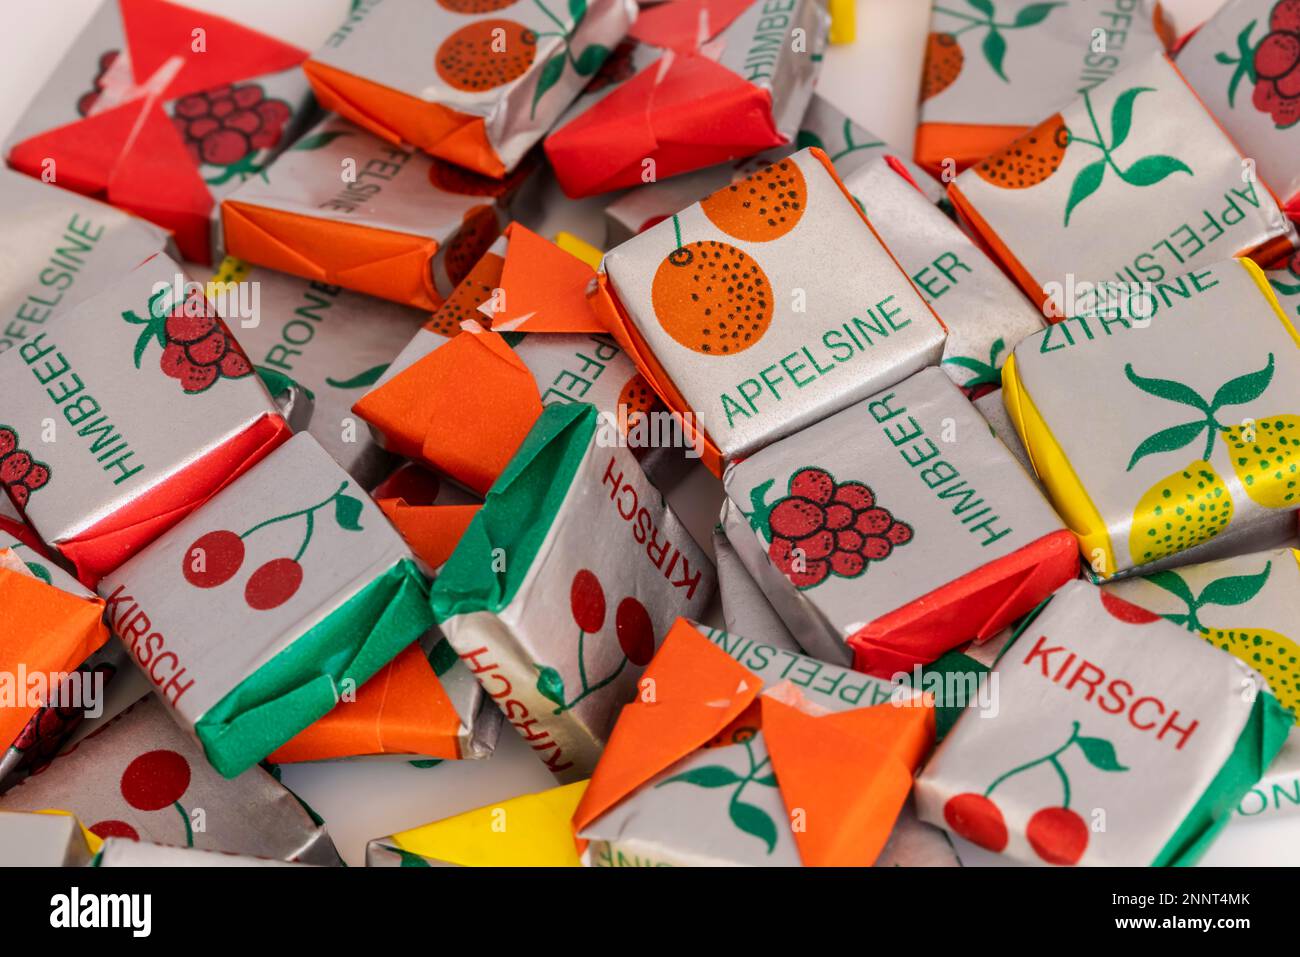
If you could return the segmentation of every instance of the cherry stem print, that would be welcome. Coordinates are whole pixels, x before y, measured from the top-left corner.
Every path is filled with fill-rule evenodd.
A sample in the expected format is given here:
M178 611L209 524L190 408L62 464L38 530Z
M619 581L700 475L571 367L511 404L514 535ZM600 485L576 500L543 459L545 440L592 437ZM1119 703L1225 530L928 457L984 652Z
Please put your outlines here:
M981 28L987 28L982 44L983 55L995 74L1005 82L1010 82L1004 71L1003 64L1007 49L1007 42L1001 30L1016 30L1037 25L1045 20L1054 8L1065 5L1061 2L1032 3L1021 8L1016 14L1012 22L997 22L996 9L993 0L967 0L968 4L982 16L938 6L933 11L965 22L965 25L950 33L953 39L968 31Z
M1228 576L1211 581L1197 594L1193 592L1188 584L1176 571L1160 571L1147 576L1146 580L1184 601L1187 612L1162 615L1165 619L1183 626L1191 633L1201 633L1207 630L1198 617L1198 613L1204 605L1236 606L1248 603L1258 595L1268 580L1271 570L1271 560L1260 573L1250 575Z
M983 793L984 798L989 798L995 789L1014 776L1044 764L1050 764L1061 781L1063 796L1061 807L1067 810L1070 806L1071 792L1069 776L1058 759L1073 746L1077 746L1091 765L1100 770L1112 772L1128 771L1127 767L1119 764L1113 745L1106 739L1080 736L1080 723L1072 721L1072 729L1069 737L1064 744L1045 755L1020 765L997 777Z
M305 517L305 529L302 541L292 560L297 562L306 551L314 531L316 512L332 503L336 504L335 512L339 525L346 530L357 531L362 530L356 521L361 511L361 502L343 494L351 483L345 480L331 496L314 505L268 519L255 525L238 536L241 540L246 539L257 531L273 524L299 517Z
M567 64L571 64L575 72L581 77L591 77L598 71L610 53L608 48L599 44L591 44L575 57L569 42L587 13L587 0L568 0L568 10L573 22L570 28L540 0L533 0L534 5L559 29L536 33L537 38L552 36L560 37L564 49L550 58L542 67L530 109L530 118L534 118L537 105L543 95L558 83Z
M1113 104L1110 117L1111 141L1108 145L1098 123L1089 91L1083 93L1084 102L1095 139L1087 139L1068 130L1069 141L1091 146L1103 152L1102 158L1082 168L1072 184L1065 212L1064 225L1069 226L1071 214L1077 206L1100 188L1107 169L1112 169L1122 181L1132 186L1143 187L1155 185L1177 171L1195 175L1186 164L1174 157L1160 154L1144 156L1125 169L1118 166L1112 155L1126 140L1132 128L1132 120L1135 101L1141 93L1155 91L1149 87L1135 87L1122 92Z
M741 728L734 732L732 743L744 745L748 758L749 770L743 777L725 765L710 765L693 768L658 783L656 788L675 783L685 783L708 789L733 787L728 804L728 813L732 822L740 831L764 840L769 855L774 851L778 834L776 825L766 811L759 807L740 800L742 792L750 783L773 788L778 786L777 778L769 769L771 760L768 756L759 761L753 750L752 741L757 731L751 728Z
M1132 384L1146 394L1191 407L1201 413L1201 419L1164 429L1144 439L1134 451L1126 471L1131 471L1138 461L1151 454L1173 451L1187 446L1205 432L1206 441L1202 459L1208 461L1213 449L1215 436L1221 432L1228 432L1240 427L1222 425L1215 416L1223 406L1244 404L1256 400L1270 386L1274 371L1274 355L1269 353L1266 365L1262 369L1233 378L1220 387L1208 403L1195 389L1177 381L1145 377L1134 372L1132 363L1125 364L1125 375Z
M1225 52L1215 53L1215 59L1219 64L1234 65L1236 68L1229 82L1227 98L1230 109L1235 107L1235 95L1242 79L1246 78L1254 85L1258 80L1254 64L1255 50L1249 38L1256 25L1256 21L1252 20L1237 36L1237 57Z

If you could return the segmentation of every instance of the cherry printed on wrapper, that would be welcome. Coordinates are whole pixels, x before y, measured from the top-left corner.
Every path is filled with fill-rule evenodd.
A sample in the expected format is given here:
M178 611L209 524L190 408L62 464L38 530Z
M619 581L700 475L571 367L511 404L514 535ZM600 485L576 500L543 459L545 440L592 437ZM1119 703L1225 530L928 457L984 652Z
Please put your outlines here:
M129 805L139 811L152 812L171 806L178 811L184 823L188 846L193 846L193 832L188 813L179 802L191 783L191 771L188 761L177 752L165 748L140 754L128 764L120 779L120 792Z
M575 575L570 587L570 608L572 616L579 629L577 644L577 660L581 690L572 700L567 700L563 676L553 667L539 664L535 665L538 672L536 691L556 705L553 714L561 714L610 684L622 673L629 661L638 667L647 664L655 651L654 629L648 612L638 599L629 595L620 601L615 614L615 632L622 655L619 663L612 673L594 683L590 681L586 668L586 640L589 635L601 631L606 625L607 604L604 591L597 575L588 569L580 569Z
M1061 805L1041 808L1032 815L1026 827L1026 838L1034 851L1043 861L1055 865L1075 865L1081 860L1089 842L1089 829L1083 817L1070 808L1071 794L1070 777L1059 760L1071 747L1076 747L1092 767L1105 772L1123 772L1129 769L1118 762L1113 745L1107 739L1080 736L1080 722L1072 722L1072 730L1065 743L1047 754L1013 768L995 779L983 794L968 792L954 796L945 803L943 810L945 821L951 830L981 847L997 852L1004 851L1008 842L1008 831L1002 811L990 797L995 789L1010 779L1040 766L1049 766L1056 772L1063 794Z
M316 528L317 513L332 504L335 523L346 531L362 531L359 521L364 506L360 500L344 493L351 483L345 480L331 496L310 506L266 519L240 534L227 530L216 530L204 533L189 546L182 557L182 575L192 586L212 589L231 581L243 566L246 556L246 540L259 530L300 517L305 522L302 537L294 555L272 557L253 570L244 587L244 601L252 610L265 611L281 606L296 594L305 578L301 561L309 546Z

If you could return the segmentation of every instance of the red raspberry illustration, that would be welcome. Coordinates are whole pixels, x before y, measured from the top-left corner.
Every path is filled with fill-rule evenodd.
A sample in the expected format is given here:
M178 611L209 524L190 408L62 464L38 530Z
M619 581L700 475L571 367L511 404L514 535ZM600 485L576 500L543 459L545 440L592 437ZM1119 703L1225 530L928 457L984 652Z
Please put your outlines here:
M1103 606L1110 615L1120 621L1130 624L1146 624L1160 620L1160 616L1117 596L1106 590L1101 591L1101 601Z
M140 841L139 833L129 824L119 820L111 819L91 825L88 829L97 836L103 839L114 837Z
M287 601L296 593L303 580L303 569L299 562L292 558L276 558L264 564L254 571L245 588L245 601L254 610L267 610L277 607Z
M44 486L48 481L50 474L48 466L42 463L34 462L23 480L23 485L30 491L35 491Z
M168 377L177 379L186 393L199 393L209 388L220 378L239 378L251 374L252 366L200 288L189 290L182 304L171 306L170 290L159 291L149 298L149 318L141 318L133 311L123 312L124 321L144 327L135 345L135 365L139 367L149 343L156 341L162 348L158 367Z
M30 489L25 485L15 485L8 488L11 499L18 508L24 508L29 498Z
M1026 838L1040 858L1050 864L1070 866L1078 863L1087 847L1089 836L1088 828L1083 818L1074 811L1064 807L1053 807L1040 809L1031 818L1026 830Z
M0 482L9 485L21 482L28 473L32 466L32 460L30 454L23 450L19 449L9 452L0 463Z
M284 100L266 99L262 88L254 83L238 86L228 85L182 97L172 105L173 121L195 163L226 168L221 174L206 181L217 187L236 177L242 180L261 172L264 167L256 164L257 152L278 146L293 109Z
M236 344L232 342L229 350L222 358L220 364L221 375L227 378L239 378L249 375L253 370L252 365Z
M1234 106L1237 89L1244 79L1253 85L1252 104L1259 111L1268 114L1278 129L1290 127L1300 121L1300 5L1294 0L1280 0L1273 6L1269 20L1269 31L1255 44L1251 39L1258 21L1252 21L1237 36L1235 53L1221 52L1216 55L1216 62L1234 67L1228 83L1227 98L1230 109Z
M182 559L182 572L186 580L196 587L207 588L219 586L232 578L243 564L245 553L244 541L235 533L224 529L206 533L198 538L186 551Z
M169 342L163 351L160 361L160 369L169 377L179 379L190 365L186 356L185 347L175 342Z
M187 360L196 365L215 365L223 358L229 347L229 340L221 331L214 331L206 337L186 347L185 349Z
M6 456L16 448L18 440L16 431L6 426L0 427L0 458Z
M655 632L649 615L643 604L637 598L629 596L621 601L616 611L615 619L616 633L620 647L627 659L636 665L643 666L649 663L655 652Z
M967 792L952 797L945 803L943 811L945 822L952 831L981 847L996 852L1002 852L1008 844L1008 831L1001 811L993 801L984 795Z
M787 484L788 495L770 504L765 500L775 480L768 480L750 491L753 511L745 514L753 528L769 541L768 558L800 590L817 586L831 574L849 579L864 574L871 561L887 558L895 546L911 541L912 529L907 523L896 522L888 510L877 505L875 495L866 484L855 481L837 483L827 469L807 467L794 471Z
M604 592L597 576L589 570L583 569L576 573L572 583L570 596L572 616L582 631L589 634L597 632L603 627L606 613L606 602Z
M1270 29L1274 31L1285 31L1295 33L1300 33L1300 0L1281 0L1273 6L1270 16Z
M166 337L169 342L186 345L200 341L217 329L218 322L214 315L187 315L179 312L168 317L164 327Z
M190 393L196 393L204 391L213 385L219 377L219 369L215 366L197 366L187 361L179 377L184 391Z
M93 89L81 95L77 102L77 112L83 117L89 114L97 102L104 85L104 77L106 73L116 60L119 54L115 49L102 53L99 59L97 72L93 80Z

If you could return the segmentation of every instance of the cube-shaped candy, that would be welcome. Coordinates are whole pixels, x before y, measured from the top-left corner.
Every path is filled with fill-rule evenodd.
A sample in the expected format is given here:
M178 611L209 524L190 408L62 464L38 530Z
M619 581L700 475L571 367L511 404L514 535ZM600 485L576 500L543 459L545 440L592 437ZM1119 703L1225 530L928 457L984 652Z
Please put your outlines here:
M427 310L437 307L502 231L503 219L498 203L515 185L471 175L406 147L393 145L340 118L328 117L302 137L258 178L247 182L222 202L224 252L249 262Z
M845 178L845 187L866 212L875 230L948 330L941 367L972 398L999 387L1001 366L1019 340L1043 327L1043 316L987 255L882 156L859 165Z
M0 817L0 867L80 867L90 863L92 855L86 836L76 818L67 813L1 812Z
M182 255L188 260L211 263L217 210L222 198L243 182L262 173L275 154L294 139L313 102L300 66L308 52L219 16L163 0L108 0L96 11L6 141L8 164L24 173L109 202L171 230Z
M212 764L228 778L244 771L332 709L431 627L427 583L404 543L373 502L309 435L300 434L99 584L107 605L107 620L184 727L197 737Z
M1086 582L1075 581L1061 589L1006 650L990 676L998 686L997 713L970 708L959 719L916 782L920 819L945 827L981 846L1027 864L1142 866L1193 864L1282 746L1293 719L1247 665L1153 615Z
M886 677L934 660L965 641L990 638L1078 572L1076 544L1028 476L962 394L940 370L930 368L762 451L727 470L722 521L728 537L801 646L813 656Z
M654 388L702 439L708 465L719 475L723 465L794 433L940 359L946 332L837 178L825 154L812 147L722 189L607 253L594 304Z
M539 141L623 37L637 13L633 0L535 0L530 4L507 0L478 3L462 0L428 3L423 0L372 0L354 5L347 19L303 67L321 103L390 142L415 144L430 155L495 178L512 171L532 145Z
M1086 561L1102 579L1184 552L1183 562L1200 560L1198 546L1231 536L1249 550L1251 539L1300 506L1300 335L1280 306L1261 270L1248 259L1220 261L1153 287L1150 318L1135 321L1118 314L1067 319L1021 342L1004 368L1003 400L1034 468L1058 512L1078 538Z
M199 286L189 285L179 265L160 253L100 293L71 308L17 348L0 353L0 377L5 395L3 426L0 430L0 479L39 536L73 566L89 586L179 520L288 437L288 429L247 358Z
M1300 634L1300 550L1284 548L1159 571L1151 575L1108 584L1105 590L1176 624L1239 658L1265 678L1272 693L1283 706L1300 715L1300 649L1295 640Z
M714 645L692 621L676 622L643 679L654 698L641 697L624 709L574 818L575 833L587 844L583 859L597 865L871 866L883 852L911 790L912 774L933 745L934 702L925 696L796 655L782 654L797 672L817 672L818 684L799 685L781 678L780 665L753 671ZM854 706L870 684L882 686L886 700L874 706Z
M811 96L826 44L828 18L824 6L812 0L667 0L641 12L629 33L632 43L618 47L602 70L547 137L544 149L561 187L571 197L584 197L644 183L697 170L793 142Z
M1269 187L1292 218L1300 214L1300 163L1297 159L1300 135L1295 126L1300 119L1300 99L1296 95L1300 72L1300 14L1292 0L1229 0L1181 46L1176 63L1192 88L1251 160L1260 180Z
M1005 0L966 0L956 3L934 0L921 83L921 105L915 148L917 161L938 176L946 170L957 173L1002 147L1080 93L1093 88L1124 67L1170 44L1173 36L1162 15L1160 0L1117 0L1098 4L1071 2L1009 2Z
M177 726L165 705L152 695L140 701L75 748L57 757L43 773L28 778L0 797L0 812L56 808L74 813L97 837L143 840L175 846L254 855L325 865L338 864L338 855L327 832L300 801L261 767L252 767L233 780L224 779L208 765L200 748Z
M1252 256L1265 265L1292 246L1294 231L1273 196L1253 175L1236 147L1166 56L1153 53L1085 92L1018 139L961 174L949 187L950 200L1031 298L1062 318L1088 311L1089 301L1083 283L1108 282L1142 290L1214 261L1235 256Z
M620 707L634 696L637 679L673 620L680 615L700 615L714 593L715 577L712 563L645 476L633 455L601 424L595 408L584 403L548 406L496 483L433 585L432 607L452 645L546 766L562 781L571 782L591 774Z

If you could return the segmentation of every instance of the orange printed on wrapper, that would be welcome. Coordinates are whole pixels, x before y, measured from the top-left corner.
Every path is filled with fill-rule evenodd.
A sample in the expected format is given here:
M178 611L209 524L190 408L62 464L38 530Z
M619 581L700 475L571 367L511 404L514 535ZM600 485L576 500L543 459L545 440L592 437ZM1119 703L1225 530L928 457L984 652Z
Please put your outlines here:
M702 211L716 227L733 238L751 242L767 242L785 235L799 223L807 207L807 186L798 166L789 160L781 160L717 191L701 202Z
M486 252L462 280L456 286L451 294L443 304L424 324L425 329L449 338L460 333L461 323L467 320L481 321L485 318L478 307L489 300L500 283L504 265L504 258L492 252Z
M744 351L757 343L766 332L773 317L772 289L766 273L750 255L732 245L714 240L703 240L680 245L661 262L655 274L652 295L654 312L663 329L676 341L687 348L705 355L729 355Z
M438 48L435 58L435 66L439 77L455 89L473 92L481 92L505 85L524 75L532 66L536 54L537 36L533 31L511 20L491 18L476 21L459 29L446 38ZM504 47L499 49L501 39L504 35Z
M480 205L472 208L464 214L461 228L450 241L444 251L444 262L448 277L453 286L458 285L481 259L502 231L494 206Z
M977 165L975 169L980 178L992 185L1006 189L1023 189L1043 183L1059 169L1070 141L1070 134L1062 117L1058 113Z
M959 77L964 65L964 54L960 45L953 34L945 32L932 32L927 36L926 52L922 77L920 99L924 101L944 91Z

